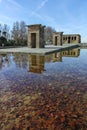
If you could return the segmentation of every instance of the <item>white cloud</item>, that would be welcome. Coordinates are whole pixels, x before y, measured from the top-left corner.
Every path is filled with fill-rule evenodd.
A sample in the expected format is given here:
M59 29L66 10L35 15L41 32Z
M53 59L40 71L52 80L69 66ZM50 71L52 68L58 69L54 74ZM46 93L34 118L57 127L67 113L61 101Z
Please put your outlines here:
M32 15L44 21L44 18L42 16L35 12L32 12L31 17Z
M24 8L17 2L14 0L6 0L4 1L3 2L1 6L0 4L1 9L0 7L0 23L7 23L10 24L8 23L13 24L13 22L19 19L20 15L21 15Z
M13 21L14 20L9 17L5 15L1 15L0 13L0 24L6 24L7 23L7 24L11 25L11 24ZM8 21L8 23L7 22Z
M11 18L5 15L1 15L0 13L0 21L2 19L11 20Z
M38 18L44 22L49 23L49 26L51 23L51 25L55 24L53 25L57 25L57 24L54 18L46 15L41 15L38 13L34 11L33 10L30 17L34 16Z
M37 9L34 9L31 13L30 17L34 15L39 15L37 13L37 11L39 11L42 7L46 6L45 5L48 1L49 0L44 0L35 8ZM37 17L38 17L39 16L37 16Z
M47 0L43 0L39 6L37 7L36 11L40 10L44 5L45 7L45 4L49 1Z
M58 23L58 21L56 21L54 17L52 17L45 15L40 15L39 13L33 12L32 11L32 15L43 21L45 23L46 23L47 26L51 26L57 30L55 31L62 31L66 34L80 34L82 37L82 42L86 42L87 40L86 32L87 32L86 28L85 28L87 25L84 21L84 23L82 22L78 22L80 23L74 21L76 20L71 21L73 22L68 22L68 23L63 25L62 23ZM84 34L85 32L85 36Z
M10 4L16 8L23 8L19 3L14 0L7 0Z

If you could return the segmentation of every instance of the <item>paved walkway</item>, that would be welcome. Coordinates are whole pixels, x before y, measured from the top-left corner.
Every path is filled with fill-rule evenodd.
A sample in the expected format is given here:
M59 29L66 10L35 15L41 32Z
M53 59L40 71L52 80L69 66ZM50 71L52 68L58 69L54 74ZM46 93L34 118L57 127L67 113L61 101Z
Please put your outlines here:
M24 47L16 48L12 48L0 49L0 53L3 52L12 52L10 53L15 52L25 53L36 54L43 54L41 55L46 54L47 54L60 51L65 50L71 48L69 49L75 48L80 46L75 44L74 44L72 45L66 45L60 46L56 46L50 45L52 46L48 45L50 46L45 46L45 48L32 48Z

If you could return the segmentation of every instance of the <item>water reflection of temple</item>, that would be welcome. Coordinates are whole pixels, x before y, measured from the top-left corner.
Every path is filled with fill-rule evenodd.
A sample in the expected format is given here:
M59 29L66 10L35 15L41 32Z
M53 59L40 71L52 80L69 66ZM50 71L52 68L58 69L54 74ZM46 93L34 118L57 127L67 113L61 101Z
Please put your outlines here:
M48 62L52 62L50 61L55 62L62 62L62 58L65 57L78 57L80 54L80 49L76 48L77 49L68 50L59 52L53 53L49 55L45 56L45 61Z
M58 53L54 53L46 55L45 56L45 62L62 62L62 53L60 52L56 52Z
M45 69L44 68L45 60L45 56L39 55L29 55L29 72L40 73L42 73Z
M62 62L62 53L60 52L56 53L54 53L52 54L53 62Z
M62 52L62 56L65 57L78 57L80 54L80 49L76 48L77 49L67 50Z
M46 63L49 62L47 63L52 62L62 62L62 58L65 57L78 57L80 54L80 49L75 49L71 50L63 51L59 52L46 55L37 55L39 54L35 55L31 54L33 55L29 55L29 72L40 73L42 73L45 69L45 61Z
M77 49L68 50L59 52L53 53L46 55L41 55L37 54L35 55L33 54L29 55L31 54L27 54L21 53L23 54L17 53L15 53L11 55L9 54L1 54L0 57L0 69L2 69L4 65L5 66L10 66L12 62L14 62L17 68L23 68L29 70L29 72L38 73L43 73L41 72L45 71L45 63L56 62L62 62L62 58L65 57L78 57L80 54L80 49L76 48Z

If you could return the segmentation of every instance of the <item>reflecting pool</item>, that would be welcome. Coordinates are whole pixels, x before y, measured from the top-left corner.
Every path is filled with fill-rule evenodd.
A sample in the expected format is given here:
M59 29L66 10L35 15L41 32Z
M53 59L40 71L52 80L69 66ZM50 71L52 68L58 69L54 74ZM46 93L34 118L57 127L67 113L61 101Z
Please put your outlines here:
M19 53L9 53L5 54L5 53L1 54L0 52L0 130L86 130L87 128L87 49L83 49L77 48L76 49L64 51L47 55L34 55Z

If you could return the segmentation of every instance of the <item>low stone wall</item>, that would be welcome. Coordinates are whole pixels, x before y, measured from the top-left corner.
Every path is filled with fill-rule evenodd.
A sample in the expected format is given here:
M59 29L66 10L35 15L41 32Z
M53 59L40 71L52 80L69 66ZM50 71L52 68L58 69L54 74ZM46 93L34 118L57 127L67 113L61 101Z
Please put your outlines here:
M26 46L0 46L0 49L4 49L15 48L28 47Z
M87 43L81 43L79 44L80 48L85 49L87 49Z
M87 47L87 43L80 43L80 45L79 43L80 47Z

